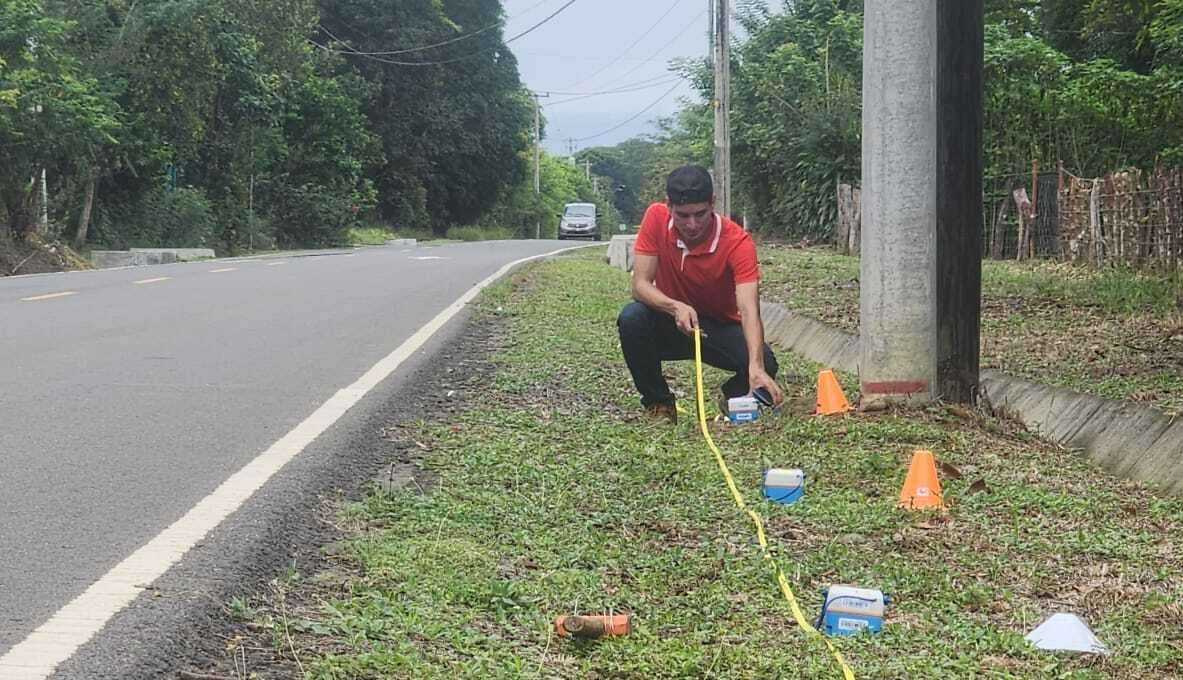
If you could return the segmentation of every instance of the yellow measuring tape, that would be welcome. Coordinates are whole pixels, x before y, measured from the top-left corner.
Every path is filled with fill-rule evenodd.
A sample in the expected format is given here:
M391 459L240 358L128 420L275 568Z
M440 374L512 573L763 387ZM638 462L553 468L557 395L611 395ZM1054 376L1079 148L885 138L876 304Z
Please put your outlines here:
M696 328L694 336L696 381L699 424L704 437L714 455L734 500L739 509L747 513L754 524L763 558L771 563L775 569L778 584L799 627L809 635L816 637L824 642L841 668L845 680L855 680L855 676L831 641L814 628L812 624L805 618L783 571L773 558L766 537L762 518L759 514L747 506L735 483L721 452L714 442L709 431L705 414L705 408L701 343L701 332Z

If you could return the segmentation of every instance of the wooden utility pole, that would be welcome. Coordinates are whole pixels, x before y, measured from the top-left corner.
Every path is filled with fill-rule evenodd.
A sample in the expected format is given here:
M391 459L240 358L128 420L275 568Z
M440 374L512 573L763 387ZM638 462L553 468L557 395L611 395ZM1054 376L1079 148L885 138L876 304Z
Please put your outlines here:
M714 66L715 60L715 4L717 0L707 0L708 26L707 34L708 40L707 60L709 65Z
M731 88L729 31L730 25L730 0L718 0L715 9L714 42L714 82L715 86L714 101L714 183L716 198L716 211L727 218L731 216L731 164L730 113Z

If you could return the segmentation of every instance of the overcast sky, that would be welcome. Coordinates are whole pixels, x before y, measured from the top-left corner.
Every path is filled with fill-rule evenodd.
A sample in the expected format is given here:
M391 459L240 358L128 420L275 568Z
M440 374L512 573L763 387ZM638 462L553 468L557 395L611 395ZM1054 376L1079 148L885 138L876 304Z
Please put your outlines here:
M542 99L547 123L545 147L552 154L567 155L569 138L574 138L576 148L611 145L634 136L655 131L654 120L678 111L680 97L693 96L689 83L670 81L669 61L677 57L705 57L707 50L707 0L579 0L539 29L509 44L518 59L522 80L531 90L557 93ZM508 19L505 34L507 39L533 26L562 6L567 0L502 0ZM557 92L587 93L621 89L633 86L646 88L624 93L591 97L563 103L573 95L561 95ZM652 108L631 122L625 122L652 104Z

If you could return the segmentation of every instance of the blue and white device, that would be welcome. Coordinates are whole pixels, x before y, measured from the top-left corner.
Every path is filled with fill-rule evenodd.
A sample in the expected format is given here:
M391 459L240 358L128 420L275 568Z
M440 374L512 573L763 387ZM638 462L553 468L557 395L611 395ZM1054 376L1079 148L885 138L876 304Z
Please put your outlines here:
M881 591L842 585L832 585L823 594L825 599L817 626L824 634L832 636L851 636L863 631L877 633L881 631L886 606L891 602Z
M773 468L765 471L762 486L763 495L768 499L775 502L785 504L792 504L801 499L804 493L805 475L804 471L800 469L785 469Z
M756 398L749 396L730 398L728 401L728 418L733 424L753 422L759 418L760 414L760 406L759 402Z

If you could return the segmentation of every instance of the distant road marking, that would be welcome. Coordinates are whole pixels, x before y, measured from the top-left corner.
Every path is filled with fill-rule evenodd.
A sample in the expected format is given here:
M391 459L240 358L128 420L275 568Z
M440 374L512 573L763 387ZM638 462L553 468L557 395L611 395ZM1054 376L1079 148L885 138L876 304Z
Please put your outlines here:
M278 266L285 265L287 264L286 260L281 262L276 262L266 263L265 266Z
M0 678L7 680L46 680L63 663L151 584L171 568L197 543L244 503L275 474L417 351L484 289L521 264L588 246L575 246L520 259L507 264L471 288L350 385L338 391L304 420L244 467L229 478L182 517L117 565L0 658Z
M170 277L159 277L155 278L151 278L142 280L135 281L134 284L138 285L154 283L169 280L172 278Z
M36 301L52 299L76 295L78 291L66 291L62 292L23 298L20 300L25 301Z
M417 257L412 257L408 259L421 261L434 260L444 260L449 258L437 256L421 256Z
M229 268L224 268L209 270L209 273L221 273L228 272L237 271L237 268L233 267L227 267Z

